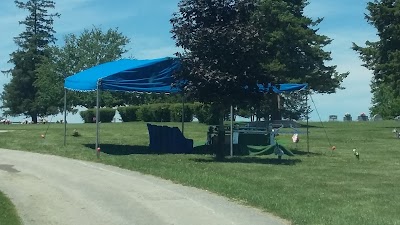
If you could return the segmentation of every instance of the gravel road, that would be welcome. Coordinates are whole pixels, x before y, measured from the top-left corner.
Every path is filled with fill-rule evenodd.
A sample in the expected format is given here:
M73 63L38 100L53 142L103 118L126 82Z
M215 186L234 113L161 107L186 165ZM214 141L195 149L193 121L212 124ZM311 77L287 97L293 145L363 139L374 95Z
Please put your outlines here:
M53 156L19 151L0 149L0 190L10 197L25 225L138 225L223 225L227 224L266 225L284 225L288 222L256 209L240 205L227 199L205 191L172 183L172 182L139 173L97 163L93 163Z

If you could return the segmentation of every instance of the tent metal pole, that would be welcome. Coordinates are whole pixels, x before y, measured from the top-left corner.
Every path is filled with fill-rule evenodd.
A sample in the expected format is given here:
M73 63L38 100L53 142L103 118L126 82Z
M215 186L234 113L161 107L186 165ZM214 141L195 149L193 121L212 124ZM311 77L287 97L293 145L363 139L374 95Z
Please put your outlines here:
M307 111L306 116L306 124L307 128L306 126L307 143L307 150L308 154L310 154L309 141L309 114L308 99L308 95L309 93L307 89L306 92L306 113Z
M66 135L67 129L66 120L67 114L66 116L67 110L66 111L67 105L67 89L64 89L64 146L66 146Z
M185 115L185 94L183 94L182 99L182 126L181 128L183 136L184 134L184 123L185 119L184 121Z
M98 159L100 155L99 142L99 125L100 115L99 111L100 99L99 101L100 95L100 79L97 83L97 91L96 108L96 142L95 149L97 153L97 157Z
M230 129L231 133L230 138L230 156L233 157L233 105L231 105L230 110L231 117L230 120L231 118Z

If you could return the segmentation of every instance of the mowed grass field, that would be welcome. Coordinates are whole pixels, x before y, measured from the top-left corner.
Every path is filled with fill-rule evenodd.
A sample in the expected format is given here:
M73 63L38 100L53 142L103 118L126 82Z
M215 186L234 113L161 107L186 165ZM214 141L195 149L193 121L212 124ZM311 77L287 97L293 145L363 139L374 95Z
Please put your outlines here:
M14 206L8 198L1 192L0 193L0 225L20 225L21 223L21 221L14 207Z
M98 160L94 149L95 133L95 124L68 124L67 146L63 147L63 133L64 129L62 124L51 124L45 138L40 137L47 130L47 125L0 125L0 129L9 129L7 133L0 133L0 147L57 155L108 164L157 176L179 183L204 189L230 198L236 201L262 209L289 220L294 224L305 225L329 224L340 225L350 224L355 225L391 225L400 224L400 140L395 137L391 130L400 126L400 122L390 121L381 122L338 122L324 123L327 137L320 123L310 123L310 154L307 154L305 134L300 134L300 142L297 146L291 142L291 135L280 135L278 141L297 154L293 157L284 156L282 163L278 164L275 155L263 156L247 156L228 158L222 162L216 162L211 155L198 154L184 155L168 155L148 154L147 147L149 141L146 124L142 122L101 124L101 156ZM207 126L196 123L185 123L185 135L195 140L196 144L205 143ZM76 138L71 135L76 128L82 136ZM358 161L353 153L353 147L361 154ZM180 123L163 123L163 125L180 127ZM331 145L335 145L337 150L331 151Z

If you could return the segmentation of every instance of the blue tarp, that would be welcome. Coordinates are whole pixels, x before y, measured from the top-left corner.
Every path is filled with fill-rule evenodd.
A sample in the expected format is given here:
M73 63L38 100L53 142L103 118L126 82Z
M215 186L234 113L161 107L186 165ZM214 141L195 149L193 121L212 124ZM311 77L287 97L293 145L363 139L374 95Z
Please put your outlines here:
M135 92L145 92L170 93L179 92L180 90L171 86L173 82L172 74L178 69L180 64L177 59L167 57L157 59L145 60L123 59L98 65L66 78L64 86L67 89L75 91L96 91L98 82L99 82L99 89L104 90Z
M274 91L272 92L279 93L288 92L302 90L306 90L308 86L308 84L294 84L290 83L273 85L269 83L267 86L259 85L258 86L260 90L265 92L269 92Z
M145 60L123 59L102 64L93 67L66 78L64 88L75 91L93 91L97 90L98 81L100 90L122 91L131 92L145 92L168 93L172 93L179 92L179 89L171 86L174 81L172 74L179 69L180 65L179 60L176 58L165 57L156 59ZM292 91L303 90L307 89L307 84L280 84L274 85L268 84L266 85L258 85L261 91L268 92L272 91L276 93L288 92Z
M167 57L157 59L145 60L123 59L98 65L68 77L65 79L64 88L75 91L85 91L106 90L115 91L138 92L174 93L181 91L177 88L171 87L174 82L173 73L180 68L179 59ZM299 90L303 90L308 86L305 84L287 84L273 85L270 84L266 85L259 85L260 91L267 92L273 91L277 93ZM99 145L98 120L96 120L97 127L96 144L96 150ZM66 142L66 133L64 133L64 145ZM66 112L66 103L63 108ZM66 120L66 113L63 118Z

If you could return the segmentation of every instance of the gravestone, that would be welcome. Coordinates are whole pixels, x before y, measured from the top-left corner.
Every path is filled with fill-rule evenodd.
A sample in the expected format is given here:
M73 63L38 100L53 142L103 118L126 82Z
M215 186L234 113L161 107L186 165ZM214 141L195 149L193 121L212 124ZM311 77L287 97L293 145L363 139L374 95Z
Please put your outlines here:
M343 118L343 121L347 122L351 122L352 120L352 116L348 113L347 112Z
M331 121L337 121L337 115L329 115L329 121L333 122Z
M383 119L381 115L377 114L375 115L370 119L373 121L382 121Z
M360 121L369 121L368 116L363 113L359 116L358 116L357 120Z

